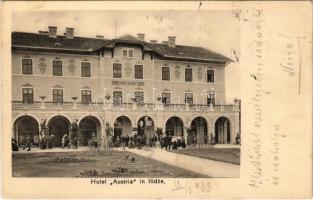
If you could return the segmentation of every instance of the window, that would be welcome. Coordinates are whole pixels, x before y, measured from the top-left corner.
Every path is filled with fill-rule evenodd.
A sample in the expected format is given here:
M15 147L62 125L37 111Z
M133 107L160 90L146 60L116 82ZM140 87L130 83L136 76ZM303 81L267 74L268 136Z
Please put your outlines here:
M123 49L123 57L127 57L132 58L133 56L133 49Z
M33 100L34 96L33 93L33 89L31 88L23 88L22 90L22 94L23 102L26 103L33 103L34 99Z
M113 91L113 105L118 106L116 105L121 105L122 103L122 91Z
M209 95L208 93L207 100L207 104L209 107L210 104L215 105L215 94L214 93L210 93Z
M191 105L193 104L193 94L191 93L185 93L185 103L187 103Z
M33 74L32 65L32 59L24 59L26 58L22 59L22 73L25 74Z
M207 82L214 82L214 70L207 70Z
M62 61L54 60L53 63L53 76L62 76Z
M170 80L170 68L168 67L162 67L162 80Z
M89 77L91 76L91 72L90 67L91 66L90 62L81 62L81 76L84 77Z
M192 82L192 68L185 68L185 81L188 82Z
M162 103L166 104L170 104L171 99L170 98L171 94L170 96L170 93L162 93Z
M133 57L133 50L129 49L128 52L128 57Z
M142 91L135 91L134 94L136 103L141 104L145 103L144 102L144 92Z
M143 79L143 65L135 65L135 79Z
M63 101L63 89L53 89L53 102L58 103L62 103Z
M127 49L123 49L123 57L127 57L128 53Z
M81 96L82 102L83 104L87 104L91 103L91 90L82 90L81 92Z
M122 78L122 65L120 64L114 63L113 66L113 78Z

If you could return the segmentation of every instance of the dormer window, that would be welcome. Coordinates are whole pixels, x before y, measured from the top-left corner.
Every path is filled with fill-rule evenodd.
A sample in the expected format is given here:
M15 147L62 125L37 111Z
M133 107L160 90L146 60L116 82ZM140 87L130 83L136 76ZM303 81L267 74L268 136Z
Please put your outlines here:
M123 57L129 58L133 58L133 49L123 49Z

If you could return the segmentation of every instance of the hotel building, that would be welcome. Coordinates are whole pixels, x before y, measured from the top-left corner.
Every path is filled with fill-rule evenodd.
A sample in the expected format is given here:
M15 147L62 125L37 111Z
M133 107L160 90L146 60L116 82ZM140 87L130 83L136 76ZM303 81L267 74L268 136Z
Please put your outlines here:
M114 135L131 135L144 128L144 135L151 136L158 130L173 135L180 135L187 139L193 134L196 138L193 142L200 144L204 144L214 137L215 143L228 144L234 144L236 135L239 131L239 105L235 103L230 105L225 104L225 68L232 60L222 55L201 47L185 46L176 44L175 37L170 36L166 42L146 41L144 34L137 34L137 38L128 34L115 39L106 39L99 35L94 38L79 37L75 36L73 28L66 28L65 33L61 35L57 35L57 27L49 27L49 31L39 31L39 33L12 32L12 136L17 138L19 144L24 144L26 135L30 134L33 141L36 145L40 139L41 124L45 123L47 134L54 136L54 146L60 146L62 135L67 134L73 137L72 124L77 123L79 129L77 135L83 145L94 135L101 139L106 139L106 128L111 125Z

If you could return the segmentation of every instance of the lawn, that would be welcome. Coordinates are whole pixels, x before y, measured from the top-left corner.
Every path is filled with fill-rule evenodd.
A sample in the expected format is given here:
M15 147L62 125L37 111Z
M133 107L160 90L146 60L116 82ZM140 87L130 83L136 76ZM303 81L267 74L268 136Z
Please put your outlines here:
M73 177L164 177L173 178L177 177L182 178L197 178L206 177L205 175L199 174L173 166L151 159L150 159L126 152L120 151L102 151L96 152L90 151L80 152L60 152L14 153L12 156L12 165L13 177Z
M182 149L172 150L172 152L188 155L197 157L209 159L213 160L226 162L240 165L240 149L238 148L205 148L197 149L199 148L195 148L193 149Z

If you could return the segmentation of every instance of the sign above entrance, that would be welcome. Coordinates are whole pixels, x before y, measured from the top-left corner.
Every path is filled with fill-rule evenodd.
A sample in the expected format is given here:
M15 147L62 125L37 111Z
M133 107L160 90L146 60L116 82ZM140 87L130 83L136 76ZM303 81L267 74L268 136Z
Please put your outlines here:
M112 83L114 85L133 85L144 86L144 82L142 81L128 81L118 80L120 81L113 80Z

